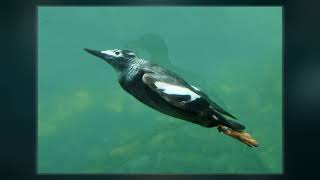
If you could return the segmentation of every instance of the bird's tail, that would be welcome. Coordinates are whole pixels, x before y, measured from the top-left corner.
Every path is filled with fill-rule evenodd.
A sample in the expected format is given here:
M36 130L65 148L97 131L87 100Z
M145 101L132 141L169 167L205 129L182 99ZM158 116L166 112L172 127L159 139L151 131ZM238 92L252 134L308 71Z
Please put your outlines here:
M226 119L226 118L222 120L220 118L221 122L220 120L221 125L223 125L237 131L243 131L245 128L245 126L238 122L234 121L230 119Z
M258 147L258 144L256 140L252 138L250 134L243 131L233 130L233 129L222 125L218 125L218 129L219 131L224 133L224 134L234 138L247 145L250 147Z

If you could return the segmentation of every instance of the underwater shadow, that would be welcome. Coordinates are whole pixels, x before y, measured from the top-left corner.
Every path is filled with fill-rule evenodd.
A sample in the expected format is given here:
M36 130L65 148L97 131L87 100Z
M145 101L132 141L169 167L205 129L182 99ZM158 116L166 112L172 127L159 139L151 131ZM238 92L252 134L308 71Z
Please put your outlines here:
M164 39L160 35L152 33L146 33L134 40L130 41L125 44L125 48L134 51L138 56L146 52L149 54L150 61L156 64L158 64L174 72L182 77L189 82L193 82L195 86L199 85L201 90L201 87L206 87L207 95L213 99L216 102L225 109L232 112L228 107L222 100L217 93L218 91L214 85L217 84L214 80L210 79L210 83L198 74L196 74L197 70L191 71L179 66L179 67L173 64L169 56L170 53L167 44Z

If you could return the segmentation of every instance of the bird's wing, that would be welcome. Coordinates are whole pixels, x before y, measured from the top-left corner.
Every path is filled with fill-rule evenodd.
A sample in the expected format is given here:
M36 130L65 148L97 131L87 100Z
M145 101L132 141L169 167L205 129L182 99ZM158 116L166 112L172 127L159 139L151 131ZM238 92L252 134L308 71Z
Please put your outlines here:
M221 107L210 99L207 95L197 88L189 84L171 72L168 72L164 70L153 72L147 70L142 78L143 81L147 86L158 94L168 102L177 107L186 110L197 112L201 112L204 110L209 108L221 114L231 118L236 119L236 117L226 111Z
M205 109L209 108L210 104L207 100L197 93L194 89L181 79L169 75L164 73L145 73L142 78L143 82L151 89L161 96L164 99L171 104L181 109L182 109L194 112L201 112Z

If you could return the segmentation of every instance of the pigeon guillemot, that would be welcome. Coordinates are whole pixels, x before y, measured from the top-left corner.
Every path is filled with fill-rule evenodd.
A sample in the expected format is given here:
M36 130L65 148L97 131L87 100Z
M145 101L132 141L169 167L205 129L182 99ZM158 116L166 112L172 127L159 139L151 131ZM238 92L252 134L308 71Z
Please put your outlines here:
M116 49L112 50L99 51L88 49L83 49L91 54L101 58L111 65L118 73L118 81L123 89L136 98L136 99L154 109L170 116L191 122L207 128L217 127L219 131L244 143L251 147L258 146L257 142L247 133L243 131L245 126L235 121L234 122L235 117L226 111L214 102L204 93L196 87L191 85L174 73L158 65L137 57L133 51Z

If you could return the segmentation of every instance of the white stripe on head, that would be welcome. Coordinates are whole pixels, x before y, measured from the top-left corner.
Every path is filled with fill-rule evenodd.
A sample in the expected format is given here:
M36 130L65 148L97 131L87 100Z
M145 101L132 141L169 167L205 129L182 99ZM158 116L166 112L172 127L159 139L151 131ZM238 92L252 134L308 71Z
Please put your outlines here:
M200 96L194 92L187 88L170 84L162 82L155 82L155 87L156 85L157 89L165 90L163 92L167 94L178 95L190 95L191 99L189 100L192 101L198 98L200 98Z
M111 56L116 57L123 57L124 56L122 52L120 51L122 50L116 49L112 49L114 50L109 50L101 51L101 53Z

